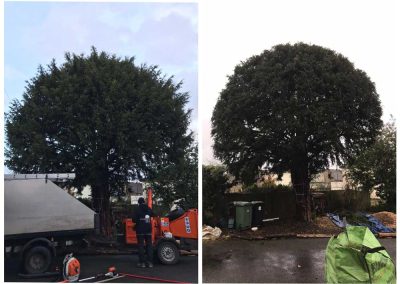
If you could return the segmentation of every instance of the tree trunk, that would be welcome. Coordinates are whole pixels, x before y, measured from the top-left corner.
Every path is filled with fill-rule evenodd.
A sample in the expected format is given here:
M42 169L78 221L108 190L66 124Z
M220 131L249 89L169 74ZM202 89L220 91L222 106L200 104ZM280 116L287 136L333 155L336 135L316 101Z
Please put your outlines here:
M297 211L297 215L307 222L312 222L311 205L310 178L308 174L308 165L299 165L294 167L291 171L291 175L292 183L296 196Z
M100 185L102 186L96 185L98 186L92 186L92 199L94 210L99 213L100 219L100 230L101 234L107 237L110 237L112 232L111 225L111 214L110 195L108 185Z

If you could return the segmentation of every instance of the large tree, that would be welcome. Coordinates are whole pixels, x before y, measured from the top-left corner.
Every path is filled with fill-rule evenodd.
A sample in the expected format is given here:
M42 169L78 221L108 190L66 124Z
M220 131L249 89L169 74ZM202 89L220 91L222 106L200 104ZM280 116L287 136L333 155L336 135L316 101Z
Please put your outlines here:
M396 201L396 129L394 121L385 124L375 142L369 148L358 155L355 159L351 160L347 166L348 170L347 174L353 183L353 185L367 191L376 190L379 197L386 201L386 203L391 209L395 209Z
M287 171L291 172L292 183L299 196L303 196L302 201L304 217L308 222L311 218L310 199L310 181L313 175L328 167L332 163L340 164L361 151L372 143L382 123L380 118L382 114L379 98L374 85L366 73L356 68L348 59L332 50L313 45L299 43L292 45L288 44L276 46L248 59L236 66L219 98L214 110L212 120L212 134L214 138L214 151L217 157L225 163L233 174L245 182L254 182L254 178L261 168L266 168L271 172L280 176Z
M129 179L152 180L162 168L179 162L193 139L188 131L190 112L185 109L189 94L180 92L181 83L175 84L172 79L164 76L156 66L136 65L133 58L121 58L101 52L93 48L89 56L65 53L65 62L59 66L53 61L45 68L39 67L36 76L28 82L22 101L14 101L6 118L7 147L6 152L6 165L15 172L24 173L75 172L77 176L73 184L79 188L90 184L94 209L100 213L102 233L110 235L110 197L124 194L124 187Z

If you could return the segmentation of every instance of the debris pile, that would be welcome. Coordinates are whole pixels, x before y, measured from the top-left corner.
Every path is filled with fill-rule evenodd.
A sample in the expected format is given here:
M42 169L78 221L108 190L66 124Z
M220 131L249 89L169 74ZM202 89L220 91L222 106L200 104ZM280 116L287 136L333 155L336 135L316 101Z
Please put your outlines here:
M310 223L292 220L279 220L279 222L265 224L256 230L252 229L240 231L234 230L228 230L227 235L233 238L236 238L250 240L261 240L275 238L294 238L299 237L303 238L308 237L328 237L339 234L343 230L333 224L328 217L317 217L315 221Z
M216 227L214 228L210 226L204 225L202 231L202 239L205 240L214 240L218 239L221 235L222 232L220 228Z
M373 215L365 213L359 212L354 213L348 213L344 215L340 215L333 213L327 213L327 215L331 220L334 224L341 228L345 228L347 225L364 226L368 227L374 234L383 233L394 233L395 230L391 228L386 226L378 219Z
M396 214L391 212L385 211L380 212L372 214L372 215L380 221L386 226L390 228L395 229L396 227Z

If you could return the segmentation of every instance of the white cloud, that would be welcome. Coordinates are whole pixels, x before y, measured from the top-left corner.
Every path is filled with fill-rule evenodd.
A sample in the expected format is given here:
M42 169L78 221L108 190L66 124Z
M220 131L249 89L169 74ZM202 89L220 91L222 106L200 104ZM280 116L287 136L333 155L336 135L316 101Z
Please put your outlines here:
M189 20L193 28L197 29L198 18L197 15L197 5L193 5L193 3L189 5L181 5L183 4L176 5L176 4L171 6L167 8L160 9L156 9L154 13L155 17L157 20L161 20L166 17L170 16L172 14L178 15L185 18Z
M169 76L174 75L180 80L184 81L184 91L190 91L197 99L197 85L193 88L197 73L191 71L197 67L197 28L192 25L193 19L197 18L196 5L190 4L146 3L52 3L36 5L32 4L28 7L36 7L39 11L32 10L32 15L24 3L8 4L8 19L13 18L13 25L6 26L7 36L7 59L11 66L21 66L27 70L35 71L39 64L47 65L53 57L59 63L64 62L64 52L82 53L89 54L91 46L95 46L98 50L116 54L123 57L128 56L135 56L137 64L146 63L150 65L158 65L164 74ZM35 16L39 13L43 16L34 24L30 24L30 15ZM16 76L15 72L9 71L7 76ZM24 8L22 13L17 12L18 8ZM30 68L26 62L26 58L30 60ZM18 48L20 52L14 52Z

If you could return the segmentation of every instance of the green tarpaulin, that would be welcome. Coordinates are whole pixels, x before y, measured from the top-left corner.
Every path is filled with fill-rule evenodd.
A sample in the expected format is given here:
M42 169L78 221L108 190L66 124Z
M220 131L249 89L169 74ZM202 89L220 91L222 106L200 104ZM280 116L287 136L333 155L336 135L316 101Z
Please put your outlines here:
M339 234L337 237L333 237L329 240L326 251L325 270L326 283L396 283L395 266L389 255L372 233L367 227L357 226L347 226L344 232Z

